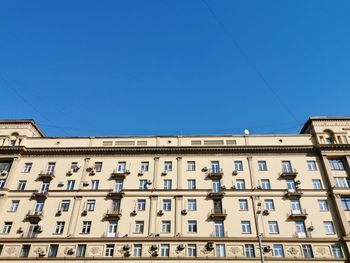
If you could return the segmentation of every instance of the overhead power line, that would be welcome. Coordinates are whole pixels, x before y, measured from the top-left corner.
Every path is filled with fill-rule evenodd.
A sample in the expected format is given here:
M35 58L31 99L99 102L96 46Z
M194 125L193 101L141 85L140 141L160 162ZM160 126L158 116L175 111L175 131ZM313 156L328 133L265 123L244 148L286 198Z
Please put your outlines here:
M295 122L299 123L300 122L288 106L271 86L267 80L259 69L248 55L240 45L233 34L225 25L211 7L206 0L201 0L202 2L214 19L222 29L224 32L229 38L237 49L238 50L249 65L255 72L262 81L265 86L275 97L279 103L290 115L295 121Z

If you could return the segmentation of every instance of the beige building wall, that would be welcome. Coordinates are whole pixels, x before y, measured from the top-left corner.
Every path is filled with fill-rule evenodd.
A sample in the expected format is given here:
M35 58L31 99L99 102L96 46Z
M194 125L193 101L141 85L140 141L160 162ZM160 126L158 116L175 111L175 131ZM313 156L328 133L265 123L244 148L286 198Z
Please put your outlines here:
M350 148L349 143L350 117L314 117L307 121L300 134L290 135L163 136L151 137L46 137L33 120L0 121L0 262L40 261L71 262L109 262L113 260L138 262L139 260L173 262L185 262L189 260L253 262L287 262L294 260L301 262L347 262L349 257L350 185ZM284 172L282 163L290 161L290 170ZM84 222L91 223L88 233L83 233ZM141 163L148 163L148 171L141 171ZM49 163L55 163L52 172L48 172ZM116 172L119 163L125 163L124 168ZM146 202L144 209L140 209L139 200ZM68 202L69 206L66 212L61 205ZM219 168L213 170L213 162L218 162ZM143 231L137 231L137 226L143 223ZM97 163L102 163L102 170L96 170ZM47 191L43 191L43 183L49 184ZM76 170L71 171L72 163L78 166ZM112 237L112 224L117 226ZM264 254L261 258L259 240ZM147 189L140 189L140 185L147 185ZM57 227L64 223L61 232ZM194 199L197 206L193 210ZM162 226L169 223L169 227Z

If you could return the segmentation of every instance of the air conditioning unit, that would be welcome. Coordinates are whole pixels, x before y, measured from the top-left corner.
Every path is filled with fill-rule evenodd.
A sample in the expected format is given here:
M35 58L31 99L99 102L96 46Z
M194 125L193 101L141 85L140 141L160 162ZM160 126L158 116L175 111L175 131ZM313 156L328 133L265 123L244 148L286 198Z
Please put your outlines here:
M257 189L262 189L262 187L260 185L255 188Z
M60 181L57 186L60 187L64 186L64 183L61 181Z
M67 176L71 176L73 173L73 169L70 169L66 174Z
M95 170L94 169L90 171L89 174L90 175L92 176L95 175Z
M151 185L152 183L151 179L150 181L149 179L147 182L148 185Z
M40 256L45 256L46 255L45 251L41 251L37 254Z
M41 226L37 225L35 228L35 232L40 233L43 231Z
M83 186L89 186L89 182L88 181L84 181L83 184Z
M181 212L182 215L186 215L187 214L187 210L185 209L184 208Z
M164 214L163 210L159 210L157 214L161 216Z
M94 167L89 167L85 170L88 172L90 172L94 170Z
M181 244L177 246L177 247L178 250L182 250L186 247L182 244Z
M214 243L211 241L210 241L206 244L206 248L209 250L215 249L214 248Z
M264 211L263 209L263 215L265 215L265 216L269 215L270 211L269 213L269 210L265 209Z
M231 189L235 190L237 188L235 187L237 186L233 185L232 184Z
M226 189L226 186L222 185L220 188L224 190Z
M207 172L208 170L208 168L207 167L203 167L202 170L203 172Z
M124 254L125 257L130 257L131 255L130 251L126 251Z
M272 250L270 246L265 246L264 248L263 246L263 251L264 253L268 253Z
M17 231L17 233L23 233L23 228L21 227L19 227Z
M298 180L294 183L298 185L302 183L300 182L302 181Z
M150 254L154 257L155 257L159 255L158 251L154 251Z
M130 174L130 170L126 169L125 171L126 172L124 173L129 175Z
M238 171L237 170L233 170L232 174L233 176L238 175Z
M139 171L138 174L138 176L143 176L144 174L144 172L143 171Z
M87 214L87 210L85 209L84 211L83 209L82 216L86 216Z
M131 213L132 217L133 216L137 215L137 211L135 210L134 209Z
M8 171L6 170L4 170L0 172L1 176L5 176L8 175Z
M156 244L152 244L154 245L151 245L150 249L153 250L153 251L158 249L158 246Z
M62 213L61 209L60 211L59 209L56 213L56 216L60 216Z
M164 171L160 174L163 176L167 175L167 171Z
M123 246L123 250L129 250L130 249L130 245L127 244Z
M313 231L314 230L314 226L312 225L308 227L308 229L309 231Z
M68 254L73 254L74 253L74 249L73 248L69 248L67 251Z

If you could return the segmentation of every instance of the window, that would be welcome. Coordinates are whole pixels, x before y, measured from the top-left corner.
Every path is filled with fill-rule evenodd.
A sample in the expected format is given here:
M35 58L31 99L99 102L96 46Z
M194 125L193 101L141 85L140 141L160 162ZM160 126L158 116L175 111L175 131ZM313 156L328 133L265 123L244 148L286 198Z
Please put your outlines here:
M53 258L57 256L57 252L58 252L59 245L55 244L51 244L49 249L48 256L49 258Z
M169 257L169 245L167 244L161 244L160 255L162 257Z
M172 162L170 161L166 162L164 162L164 171L169 172L167 171L172 171Z
M144 221L136 221L135 224L135 233L143 233L144 231Z
M276 257L284 257L284 255L283 246L280 244L274 244L273 247L273 255Z
M102 171L102 167L103 163L101 162L95 162L94 167L95 172L101 172Z
M301 214L301 208L299 200L292 200L290 201L291 205L292 213L297 214Z
M304 221L296 221L295 224L296 229L297 237L306 237L306 230Z
M89 234L91 229L91 223L92 225L91 221L83 221L82 232L84 234Z
M313 252L312 250L312 246L310 245L302 245L302 247L303 253L305 258L314 258Z
M288 173L292 172L292 168L291 163L290 161L282 161L282 171Z
M212 180L212 188L213 192L221 192L222 188L221 190L221 184L220 180Z
M275 210L274 201L271 199L267 199L264 201L265 205L265 209L269 211L273 211Z
M117 179L115 182L114 191L117 192L122 192L123 190L123 184L124 184L122 179Z
M334 160L329 160L329 165L330 163L331 170L345 170L344 164L342 159L332 159Z
M214 173L219 173L220 171L220 166L218 161L212 161L211 164L211 172Z
M0 162L0 171L7 171L8 172L10 168L10 164L11 166L10 162Z
M188 211L196 211L197 209L197 203L195 199L189 199L188 202Z
M287 189L291 191L295 191L296 187L294 180L289 179L287 180L286 181Z
M49 162L47 168L47 174L53 174L55 170L55 167L56 163L54 162Z
M149 162L141 162L140 171L141 172L148 172L149 170Z
M163 210L166 211L171 211L171 200L169 199L164 199L163 202Z
M343 254L341 246L339 244L335 244L330 247L332 247L332 251L334 258L342 258L344 257Z
M271 189L271 187L269 179L262 179L261 182L261 188L265 190Z
M270 235L271 234L279 234L278 222L276 221L268 221L268 226Z
M319 179L313 179L312 182L313 185L313 189L317 190L322 189L323 189L321 182L321 180Z
M171 222L167 220L168 221L162 221L162 233L170 233L171 231Z
M148 189L148 185L147 180L143 179L142 179L140 180L139 181L139 189Z
M91 183L91 190L98 190L99 186L99 180L92 180Z
M69 210L70 202L70 200L63 200L61 203L60 210L65 212Z
M316 171L317 169L316 161L307 161L307 166L309 171Z
M234 169L238 171L243 171L243 165L242 161L234 161Z
M9 209L9 212L16 212L18 208L20 201L18 200L12 200L11 205Z
M318 204L319 204L320 211L329 211L329 209L327 200L318 200Z
M61 221L57 221L56 223L55 234L63 234L65 223L66 222Z
M345 211L350 211L350 197L342 197L341 200L342 206Z
M84 244L78 244L77 248L76 257L85 257L86 249L86 245Z
M195 171L195 161L188 161L187 164L187 171Z
M31 245L23 245L19 256L22 257L28 257Z
M114 220L110 220L112 221L109 221L108 226L108 231L107 236L110 237L115 237L117 236L117 232L118 222Z
M215 237L224 237L225 233L224 232L224 228L223 221L214 221Z
M197 249L196 244L189 244L187 247L187 256L192 257L196 257L197 255Z
M348 178L344 177L335 177L336 185L336 187L341 188L349 188L349 182Z
M164 189L167 190L171 190L172 188L172 180L170 179L165 179L164 182Z
M216 244L215 247L215 253L217 257L225 257L225 245L223 244Z
M3 179L1 179L0 182L0 189L4 189L3 188L5 184L5 180Z
M146 205L146 200L144 199L138 199L137 204L137 210L140 211L145 211Z
M9 234L11 230L12 226L13 223L11 222L4 222L4 225L1 233L4 234Z
M47 193L49 189L50 183L48 182L45 182L41 183L41 185L39 191L41 193Z
M114 251L114 244L107 244L105 250L105 256L108 257L113 257Z
M69 180L68 179L67 184L66 190L73 190L74 189L75 181L76 180Z
M29 173L31 171L32 167L32 163L25 163L23 171L25 173Z
M248 201L245 199L240 199L239 202L239 209L242 210L247 211L248 209Z
M252 258L255 257L255 253L254 246L253 244L246 244L245 247L245 256L248 257Z
M236 189L245 189L245 183L244 179L238 179L237 178L236 183L235 187L236 185Z
M94 200L87 200L86 209L88 211L94 211L95 207L95 205L96 201Z
M142 244L134 244L133 249L133 256L136 257L141 257L142 255Z
M119 211L120 209L121 200L119 199L115 199L117 200L113 200L112 203L112 210L115 211Z
M117 169L116 169L118 173L124 173L126 170L126 162L118 162L117 167Z
M35 214L41 214L43 210L44 204L44 200L37 200L35 207Z
M18 185L17 190L21 191L25 190L26 182L28 181L20 180Z
M334 227L333 222L329 221L325 221L323 222L324 224L325 232L327 235L331 235L335 234L335 230Z
M250 234L251 232L251 226L250 221L241 221L241 229L243 234Z
M196 180L194 179L191 179L187 180L188 189L196 189Z
M191 233L197 233L197 221L195 220L188 220L188 232Z
M80 168L80 164L79 166L78 162L72 162L71 165L70 170L74 173L78 172Z
M267 165L266 161L258 161L258 170L261 171L267 171Z

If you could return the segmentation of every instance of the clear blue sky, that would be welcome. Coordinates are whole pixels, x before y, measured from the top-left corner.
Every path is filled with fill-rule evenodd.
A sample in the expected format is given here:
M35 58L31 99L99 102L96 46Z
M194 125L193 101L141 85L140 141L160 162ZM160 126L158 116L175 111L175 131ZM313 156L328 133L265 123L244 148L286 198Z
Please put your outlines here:
M239 134L248 127L253 133L297 133L308 116L323 115L350 115L350 1L292 0L259 1L245 0L195 0L61 1L1 0L0 5L0 87L1 91L0 118L5 119L33 118L49 136L83 135L124 135Z

